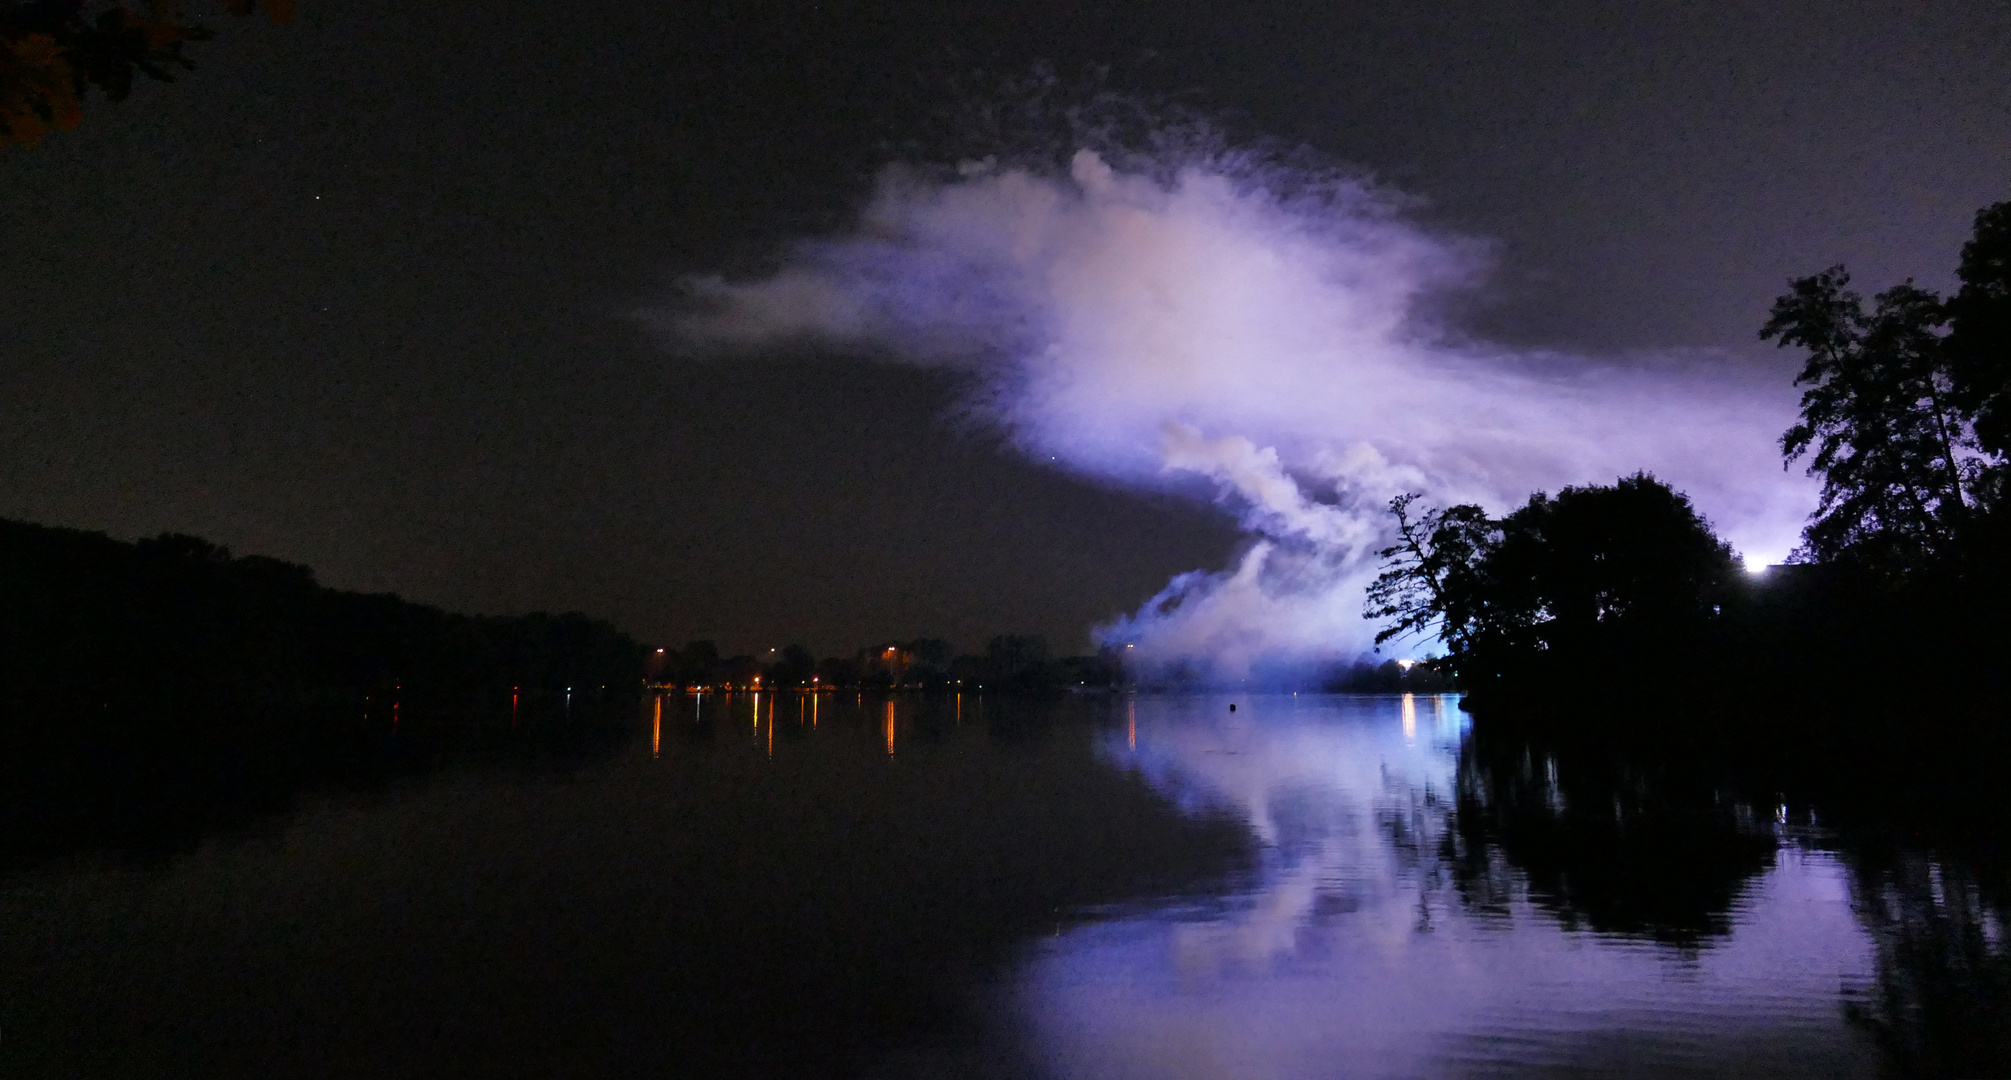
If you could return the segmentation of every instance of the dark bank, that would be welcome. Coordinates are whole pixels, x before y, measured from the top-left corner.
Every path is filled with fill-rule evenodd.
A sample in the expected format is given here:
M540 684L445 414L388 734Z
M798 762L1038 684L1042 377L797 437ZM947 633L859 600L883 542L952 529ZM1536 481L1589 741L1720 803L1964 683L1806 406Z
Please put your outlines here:
M307 568L257 556L238 557L196 538L174 535L129 544L91 533L0 520L0 867L79 847L173 845L209 827L281 807L303 783L388 775L420 768L448 753L544 759L584 750L629 730L643 649L605 622L574 615L497 618L454 615L387 595L364 595L320 587Z

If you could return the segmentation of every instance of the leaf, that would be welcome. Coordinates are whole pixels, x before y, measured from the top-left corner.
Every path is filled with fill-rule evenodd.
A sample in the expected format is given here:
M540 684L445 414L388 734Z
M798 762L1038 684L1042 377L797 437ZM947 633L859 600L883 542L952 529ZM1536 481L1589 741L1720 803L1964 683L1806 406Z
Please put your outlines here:
M0 123L5 129L5 141L33 145L49 130L64 130L75 126L81 119L75 73L53 36L39 33L0 37Z

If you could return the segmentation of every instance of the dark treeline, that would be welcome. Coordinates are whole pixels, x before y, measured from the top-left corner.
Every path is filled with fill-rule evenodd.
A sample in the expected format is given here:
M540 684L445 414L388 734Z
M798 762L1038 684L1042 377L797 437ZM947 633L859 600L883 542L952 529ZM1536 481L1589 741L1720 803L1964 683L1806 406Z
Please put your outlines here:
M849 656L818 658L804 646L794 644L759 655L722 657L714 641L694 641L677 650L661 649L648 665L649 678L655 685L726 690L747 688L966 691L1029 694L1046 694L1115 688L1124 682L1123 665L1113 649L1091 656L1053 657L1043 637L1026 635L998 635L990 639L982 653L958 654L947 640L927 637L861 647Z
M284 799L312 779L415 765L473 733L504 733L518 742L577 744L613 736L602 720L636 697L644 656L642 647L610 625L578 615L479 617L452 614L392 597L322 588L307 568L261 557L241 557L191 536L167 536L128 544L97 534L0 520L0 862L85 844L193 834L205 826Z
M1431 666L1456 680L1476 714L1555 722L1559 690L1611 692L1622 697L1656 738L1780 735L1806 750L1854 753L1956 732L1996 738L2011 694L2011 619L2011 297L2011 201L1981 211L1959 267L1960 291L1946 300L1906 282L1865 302L1840 266L1798 281L1777 302L1761 336L1806 353L1801 419L1781 437L1783 456L1823 480L1820 502L1790 563L1750 576L1683 495L1647 474L1536 496L1499 519L1472 505L1423 510L1410 495L1392 502L1398 536L1368 597L1367 615L1385 624L1379 639L1434 635L1446 650ZM1918 707L1926 693L1940 699L1933 711Z

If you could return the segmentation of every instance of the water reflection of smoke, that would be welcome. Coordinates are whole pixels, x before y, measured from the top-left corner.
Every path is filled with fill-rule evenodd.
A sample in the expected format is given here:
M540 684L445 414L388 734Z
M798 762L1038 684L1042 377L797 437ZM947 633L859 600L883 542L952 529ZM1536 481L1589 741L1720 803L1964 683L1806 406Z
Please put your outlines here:
M1773 807L1759 815L1652 769L1610 768L1503 739L1476 747L1457 726L1439 736L1437 709L1414 699L1417 739L1405 739L1401 699L1307 698L1246 698L1233 718L1218 699L1138 699L1135 752L1129 722L1112 725L1106 751L1196 802L1233 808L1266 843L1262 870L1217 905L1183 905L1081 930L1057 943L1029 977L1029 1000L1057 1075L1095 1077L1546 1075L1581 1066L1595 1074L1871 1076L1876 1067L1868 1041L1853 1037L1838 1007L1837 988L1874 982L1871 953L1851 912L1843 868L1829 855L1776 845ZM1665 878L1600 869L1600 859L1624 868L1652 854L1671 860L1671 874L1701 873L1710 887L1657 898ZM1545 835L1582 836L1560 869L1530 847ZM1668 813L1704 826L1690 849L1668 841L1682 826L1640 828ZM1623 827L1610 832L1617 795Z
M1299 698L1251 699L1237 715L1210 708L1213 699L1174 700L1157 711L1177 717L1177 722L1125 733L1143 767L1169 789L1235 808L1261 843L1268 859L1261 886L1246 894L1228 918L1176 927L1173 946L1179 967L1193 974L1288 960L1302 949L1305 929L1384 904L1394 894L1416 891L1422 920L1429 922L1430 894L1440 889L1434 851L1446 827L1454 742L1442 735L1423 746L1407 740L1404 756L1392 760L1373 745L1382 735L1372 728L1294 724ZM1323 708L1307 699L1308 714Z

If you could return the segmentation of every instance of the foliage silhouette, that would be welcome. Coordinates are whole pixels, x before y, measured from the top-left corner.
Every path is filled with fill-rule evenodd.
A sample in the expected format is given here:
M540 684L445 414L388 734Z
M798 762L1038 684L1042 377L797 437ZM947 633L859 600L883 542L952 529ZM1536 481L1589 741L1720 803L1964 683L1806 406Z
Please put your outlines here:
M215 32L198 22L185 20L168 0L149 0L139 5L90 3L85 0L15 0L0 9L0 144L34 144L51 131L72 128L82 120L82 101L93 86L115 101L129 96L137 75L164 82L175 81L175 71L194 68L183 47L188 43L213 39ZM222 9L240 18L260 9L275 21L288 21L294 12L293 0L223 0Z
M1815 562L1850 557L1896 572L1949 556L1970 511L1977 468L1958 455L1975 445L1966 420L1956 404L1953 380L1941 334L1948 320L1938 297L1907 282L1879 294L1869 312L1849 286L1849 274L1839 266L1794 282L1790 293L1778 299L1760 337L1808 350L1808 360L1795 381L1810 386L1801 399L1801 419L1782 436L1781 446L1789 462L1808 456L1808 472L1823 477L1820 504L1804 535L1803 556Z
M1657 710L1682 719L1659 728L1672 738L1727 738L1740 695L1772 702L1769 725L1781 744L1813 734L1812 716L1850 717L1829 725L1826 738L1873 755L1932 740L1934 730L1979 735L2002 727L2011 687L2003 659L2011 643L2011 504L2004 498L2011 428L2011 201L1982 209L1960 260L1961 289L1947 301L1907 281L1864 302L1841 266L1798 280L1777 301L1760 336L1806 352L1800 418L1780 440L1787 463L1805 458L1824 486L1793 562L1748 579L1684 497L1644 474L1611 485L1542 495L1497 521L1473 505L1419 512L1414 494L1392 501L1396 542L1382 552L1386 568L1369 591L1364 615L1383 624L1378 640L1434 636L1447 652L1435 665L1456 675L1470 709L1548 709L1547 696L1565 686L1651 693ZM1919 688L1919 672L1926 668L1963 704L1932 725L1895 725L1886 719Z
M1456 656L1466 653L1481 630L1481 610L1474 605L1481 594L1476 578L1484 556L1500 542L1500 527L1479 507L1465 503L1442 510L1426 510L1414 520L1409 509L1420 494L1406 493L1393 499L1389 508L1397 523L1398 541L1379 552L1387 567L1368 588L1365 617L1374 620L1394 619L1375 636L1377 646L1394 639L1428 636L1439 638Z
M1408 517L1415 495L1392 501L1401 540L1386 551L1386 569L1370 589L1365 616L1391 620L1378 640L1435 629L1449 653L1437 664L1458 674L1469 692L1497 693L1499 680L1522 686L1565 680L1580 686L1593 677L1621 681L1639 678L1698 653L1718 627L1737 576L1734 556L1681 494L1645 473L1609 485L1565 488L1554 497L1541 493L1498 521L1470 504Z
M2004 460L2011 455L2011 200L1983 208L1976 216L1973 234L1962 250L1957 273L1962 286L1948 302L1950 374L1957 405L1971 415L1979 449L1997 459L1987 488L1994 497L2002 493Z

